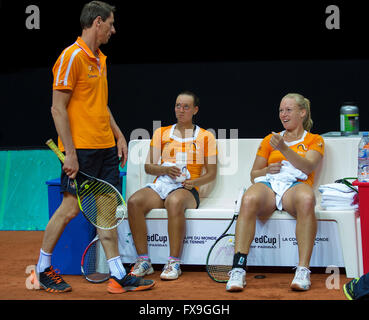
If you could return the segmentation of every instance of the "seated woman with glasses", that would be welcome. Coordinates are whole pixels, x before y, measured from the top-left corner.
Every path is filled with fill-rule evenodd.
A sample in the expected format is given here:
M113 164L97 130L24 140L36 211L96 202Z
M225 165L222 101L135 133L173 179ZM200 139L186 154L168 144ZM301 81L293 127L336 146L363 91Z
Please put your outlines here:
M210 182L216 178L217 164L217 155L216 140L212 133L193 124L193 117L199 112L199 99L193 92L185 91L178 95L175 104L175 114L178 122L170 126L159 128L154 132L145 166L146 174L157 176L154 182L135 192L128 200L128 211L129 223L138 256L137 260L131 273L142 276L154 273L148 254L147 237L147 228L144 216L154 208L166 208L168 215L168 230L170 251L168 261L164 267L160 277L164 280L175 280L181 275L180 262L183 241L185 234L185 209L198 208L200 203L199 192L199 187Z

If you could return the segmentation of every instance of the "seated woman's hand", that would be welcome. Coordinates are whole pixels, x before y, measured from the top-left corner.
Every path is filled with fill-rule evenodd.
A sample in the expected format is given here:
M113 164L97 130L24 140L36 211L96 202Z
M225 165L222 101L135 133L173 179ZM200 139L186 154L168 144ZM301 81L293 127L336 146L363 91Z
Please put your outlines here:
M185 180L182 184L184 188L190 190L194 188L195 186L194 180Z
M281 162L275 162L277 163L272 163L268 165L267 169L267 173L272 174L276 174L280 172L282 166Z
M178 167L174 166L169 166L171 167L165 167L166 171L165 174L169 176L170 178L175 179L181 175L181 171Z
M275 149L280 151L287 147L284 141L282 136L274 132L272 132L273 135L270 140L270 145Z

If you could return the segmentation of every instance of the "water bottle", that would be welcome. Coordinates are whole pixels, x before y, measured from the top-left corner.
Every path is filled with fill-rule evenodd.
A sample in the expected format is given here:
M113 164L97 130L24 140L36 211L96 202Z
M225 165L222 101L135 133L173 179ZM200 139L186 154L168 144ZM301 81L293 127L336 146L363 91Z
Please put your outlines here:
M187 164L187 153L185 152L177 152L176 155L176 165L181 171L181 176L179 176L176 178L176 182L183 182L186 180Z
M368 132L363 132L363 135L359 143L358 150L358 181L361 182L369 182L369 139Z

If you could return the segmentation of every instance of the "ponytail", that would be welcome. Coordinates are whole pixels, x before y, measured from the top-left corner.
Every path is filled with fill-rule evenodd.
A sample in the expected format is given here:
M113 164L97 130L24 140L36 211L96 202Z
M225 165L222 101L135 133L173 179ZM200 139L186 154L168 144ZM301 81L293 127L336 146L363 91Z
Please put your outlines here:
M311 114L310 103L309 99L305 98L304 99L304 106L303 106L299 108L304 108L306 111L306 115L303 122L303 126L305 130L309 132L313 125L313 121L311 118Z

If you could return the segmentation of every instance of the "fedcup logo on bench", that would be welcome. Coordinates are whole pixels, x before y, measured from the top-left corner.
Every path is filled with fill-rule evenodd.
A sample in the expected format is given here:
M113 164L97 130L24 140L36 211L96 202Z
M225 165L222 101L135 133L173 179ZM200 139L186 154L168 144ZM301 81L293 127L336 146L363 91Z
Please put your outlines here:
M147 236L148 245L151 246L167 246L168 238L168 236L166 235L161 235L157 233L152 234Z
M270 237L267 235L262 235L258 237L255 237L254 239L254 243L258 245L258 248L264 248L262 247L269 248L276 248L277 241L279 240L279 236L278 234L278 239L275 237Z
M221 146L225 149L223 153L215 159L209 159L209 164L214 164L210 161L217 161L219 168L219 175L235 175L238 171L238 129L216 129L208 128L206 130L212 133L217 140L227 140L226 144ZM132 145L128 154L129 160L133 165L141 165L145 164L147 157L147 152L139 142L138 144ZM206 160L201 155L201 151L209 146L201 145L201 141L195 139L193 150L189 154L190 159L186 159L190 164L192 160L196 158L196 163L201 164ZM135 140L151 140L152 137L147 129L141 128L137 128L132 131L130 137L130 141ZM156 129L162 127L161 121L153 121L153 128L152 132L154 133ZM193 129L185 130L185 136L191 138L193 137ZM193 158L191 160L191 154ZM196 157L193 155L196 154Z

